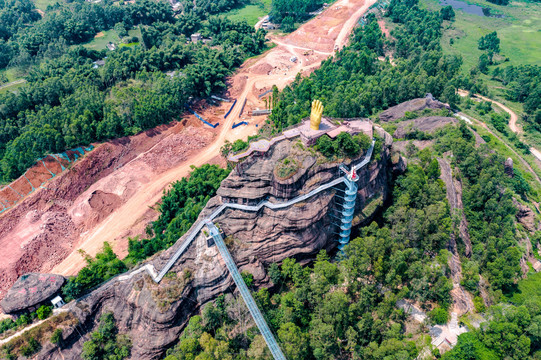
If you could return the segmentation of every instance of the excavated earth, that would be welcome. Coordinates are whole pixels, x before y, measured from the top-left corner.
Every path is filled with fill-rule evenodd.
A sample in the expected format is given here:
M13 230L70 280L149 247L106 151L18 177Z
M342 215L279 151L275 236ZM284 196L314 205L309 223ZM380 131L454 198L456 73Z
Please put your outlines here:
M133 344L131 359L156 359L163 355L165 350L176 342L188 320L201 306L225 292L234 291L235 286L216 247L208 245L204 230L198 235L159 285L154 283L146 272L115 278L78 301L72 308L81 323L77 328L64 330L65 344L61 350L48 343L40 353L38 359L57 359L60 351L62 359L79 359L83 343L89 339L89 335L102 313L113 311L120 332L129 334ZM331 215L339 206L335 188L317 194L305 202L275 211L263 207L258 213L227 209L215 221L225 234L225 241L240 270L253 273L256 287L270 285L266 269L270 264L292 256L304 262L314 258L321 249L331 250L337 246L334 221ZM308 192L340 175L339 162L324 162L307 150L302 151L296 139L276 143L267 153L247 159L239 172L234 171L222 183L217 196L210 200L199 216L199 220L204 219L225 201L229 202L256 203L263 199L281 202ZM385 198L390 194L391 158L392 137L379 128L375 129L384 139L383 147L374 150L373 160L359 172L358 212L367 212L372 199ZM283 180L277 176L277 164L286 157L298 159L299 168L295 174ZM147 261L159 271L182 244L186 234L170 248ZM370 211L362 225L376 213L378 207L370 207Z
M32 186L36 187L51 177L46 167L56 173L58 163L48 158L44 159L45 166L39 162L29 174L29 181L23 178L18 180L15 187L19 194L8 188L0 193L0 202L4 206L19 202L14 208L0 215L0 244L7 254L0 268L0 300L19 275L29 271L53 272L68 276L76 274L86 263L76 250L81 249L94 256L106 241L112 243L114 251L121 256L126 254L128 237L142 233L149 222L156 219L158 213L152 208L160 199L162 192L172 181L188 176L191 164L220 163L219 150L225 140L235 141L254 134L266 120L266 116L248 116L252 110L265 108L267 100L258 97L275 85L280 89L293 82L298 74L305 76L320 66L321 62L333 54L335 48L341 48L348 42L349 36L361 17L376 0L339 0L322 13L287 36L275 36L277 46L256 58L248 59L228 81L228 90L224 96L243 102L247 100L243 114L237 105L225 121L223 116L232 104L226 103L211 107L204 100L192 105L193 109L213 124L220 123L217 129L204 128L192 114L184 116L191 125L197 128L180 133L184 126L177 125L163 126L132 137L112 141L99 146L67 171L51 180L31 195L26 197ZM249 120L249 124L230 129L240 119ZM299 59L296 63L289 61L293 55Z
M56 265L66 258L80 243L85 234L91 229L100 225L101 221L135 193L141 190L150 178L185 160L194 153L211 142L215 134L197 124L173 122L134 136L122 138L99 145L79 161L9 211L0 216L0 246L3 250L0 265L0 301L5 295L7 290L21 275L31 272L49 272ZM128 230L122 239L109 239L113 244L117 241L126 241L127 237L141 234L148 223L156 219L159 214L150 208L147 217L139 226ZM118 251L122 254L122 246Z

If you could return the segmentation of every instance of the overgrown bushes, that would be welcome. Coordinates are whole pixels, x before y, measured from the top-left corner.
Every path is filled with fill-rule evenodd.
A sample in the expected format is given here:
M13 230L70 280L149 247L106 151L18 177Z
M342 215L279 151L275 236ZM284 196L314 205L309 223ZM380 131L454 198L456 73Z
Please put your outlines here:
M346 132L342 132L333 140L325 135L321 136L317 141L316 149L326 157L329 158L346 158L344 157L353 158L358 157L361 151L365 151L371 146L371 140L367 135L363 133L353 136Z
M125 272L127 269L126 265L119 259L113 251L109 243L105 242L102 251L97 254L95 258L93 258L88 255L84 254L87 265L79 271L78 275L74 277L70 277L62 290L67 299L73 299L79 297L87 291L105 281L118 274Z
M115 319L112 313L105 313L100 318L98 329L90 335L91 339L87 341L83 344L82 357L83 360L96 360L100 359L117 360L121 360L130 356L132 344L128 336L126 335L118 335L118 329L115 323Z
M206 164L198 168L192 167L193 170L188 178L184 178L172 184L171 188L165 191L159 208L160 214L159 218L146 230L151 238L139 240L130 238L129 245L129 253L126 261L130 263L136 263L172 245L191 227L210 198L214 196L223 179L229 174L229 170L213 165Z

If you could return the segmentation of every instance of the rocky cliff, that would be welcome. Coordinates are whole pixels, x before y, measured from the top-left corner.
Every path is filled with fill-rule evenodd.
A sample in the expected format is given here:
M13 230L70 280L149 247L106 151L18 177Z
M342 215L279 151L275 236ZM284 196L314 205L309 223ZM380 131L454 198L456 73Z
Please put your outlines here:
M155 284L145 272L116 278L79 300L72 308L81 323L77 328L64 330L65 344L60 350L49 344L39 354L39 359L57 359L60 351L64 359L78 359L84 344L102 312L113 311L120 332L129 334L133 343L132 359L156 359L163 355L164 351L175 343L190 316L197 312L201 305L213 300L222 293L235 290L235 286L215 246L209 246L202 231L160 284ZM274 262L279 262L288 257L294 257L302 261L309 261L322 249L334 249L337 245L332 213L338 204L337 190L332 189L320 193L305 202L278 211L262 208L258 213L227 209L215 221L226 235L226 242L240 270L252 272L256 286L269 285L265 267ZM277 143L266 154L248 159L222 183L217 196L210 200L198 219L203 219L224 202L256 203L264 199L281 202L305 193L339 176L339 162L327 162L312 149L305 148L294 138ZM392 168L391 159L392 138L379 127L375 131L383 140L375 150L372 161L359 172L359 187L357 225L367 222L390 192L389 183ZM149 260L159 271L182 243L182 238L174 246ZM365 155L351 161L359 162Z

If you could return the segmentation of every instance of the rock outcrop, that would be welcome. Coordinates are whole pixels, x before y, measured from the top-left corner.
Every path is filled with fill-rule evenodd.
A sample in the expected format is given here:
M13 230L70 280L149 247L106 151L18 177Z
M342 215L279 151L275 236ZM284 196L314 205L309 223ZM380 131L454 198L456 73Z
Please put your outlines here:
M128 333L133 343L132 359L156 359L163 355L165 349L173 345L189 319L202 305L214 299L222 293L235 290L234 284L215 246L208 246L204 230L196 238L160 284L155 284L145 272L130 277L125 275L112 280L80 300L72 307L81 324L77 331L65 332L66 344L60 351L65 359L79 358L83 343L87 340L102 312L113 311L120 333ZM275 211L263 207L258 213L227 209L215 221L226 235L225 241L240 270L252 272L256 286L268 285L267 266L274 262L279 262L290 256L302 261L309 261L322 249L330 250L336 247L335 222L331 214L338 205L337 190L330 189L320 193L303 203L298 203L286 209ZM305 193L340 175L339 162L325 162L310 149L303 148L296 139L276 143L266 154L247 159L239 172L233 172L222 183L217 196L211 199L201 213L199 219L204 219L225 201L230 202L256 203L263 199L281 202ZM368 222L377 209L375 199L385 199L390 193L389 183L392 167L390 158L392 138L380 128L375 129L382 139L382 145L375 149L372 161L360 171L357 224ZM184 236L170 248L149 261L159 270L182 244ZM277 175L277 164L282 163L286 157L297 163L297 171L283 178ZM40 354L40 359L57 359L59 350L48 344Z
M5 313L10 314L19 312L25 310L33 310L38 306L49 300L57 294L65 282L65 278L61 275L49 274L30 273L22 276L18 279L1 302L0 306Z
M528 207L522 204L516 200L512 200L517 209L516 217L517 221L525 227L528 231L532 233L539 229L539 226L537 225L535 213Z
M397 128L393 134L394 138L406 138L409 134L414 132L419 131L430 134L443 127L448 124L456 124L458 121L454 118L450 117L434 116L427 117L421 117L416 119L400 121L397 125Z
M508 175L510 177L514 177L514 174L513 161L511 158L507 158L505 162L504 163L504 170L507 176Z
M449 105L443 103L435 99L431 94L427 94L426 97L422 98L414 99L400 104L390 108L382 112L379 116L381 121L386 122L393 121L404 117L406 112L410 112L419 111L426 109L446 109L450 110Z

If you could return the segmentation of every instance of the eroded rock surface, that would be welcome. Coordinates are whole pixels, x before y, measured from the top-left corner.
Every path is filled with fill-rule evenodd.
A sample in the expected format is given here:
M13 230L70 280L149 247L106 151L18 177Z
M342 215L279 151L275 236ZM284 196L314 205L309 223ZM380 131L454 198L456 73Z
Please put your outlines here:
M156 359L163 355L166 349L176 342L189 317L198 311L201 305L215 299L218 295L236 288L215 246L208 246L203 230L176 263L166 278L157 286L146 273L140 273L128 279L112 280L79 301L72 309L82 324L77 331L72 329L61 353L66 360L79 358L83 344L102 313L110 311L114 313L120 332L129 334L133 344L132 359ZM273 262L279 262L288 257L294 257L301 261L309 261L322 249L332 249L337 246L336 237L332 231L337 229L331 214L338 205L337 190L329 189L306 201L278 211L262 208L258 213L235 210L225 210L215 221L226 235L225 241L240 270L253 273L256 286L264 286L270 284L265 268ZM239 172L233 172L222 183L217 196L211 199L200 215L200 220L205 218L225 201L232 202L256 203L263 199L279 202L285 201L311 190L340 175L339 162L324 162L309 149L301 149L295 140L286 140L277 144L264 155L248 159ZM372 161L360 171L357 223L363 225L376 211L378 206L371 206L376 199L385 199L390 193L389 184L392 168L390 158L392 137L379 128L375 131L383 138L382 145L374 150ZM282 181L275 174L276 164L287 157L295 158L299 165L297 172ZM184 237L170 248L149 261L159 270L182 244ZM57 359L59 350L48 344L40 354L40 359ZM363 160L361 155L355 162Z
M433 98L432 94L427 94L427 96L423 98L414 99L400 104L390 108L381 113L379 117L381 121L386 122L393 121L404 117L406 112L410 112L419 111L426 109L446 109L450 110L449 106Z
M420 131L426 133L431 134L448 124L456 124L458 121L454 118L450 117L434 116L430 116L426 117L421 117L416 119L400 121L397 125L397 128L393 135L396 138L405 138L411 133L416 131Z

